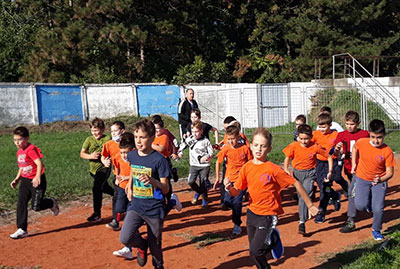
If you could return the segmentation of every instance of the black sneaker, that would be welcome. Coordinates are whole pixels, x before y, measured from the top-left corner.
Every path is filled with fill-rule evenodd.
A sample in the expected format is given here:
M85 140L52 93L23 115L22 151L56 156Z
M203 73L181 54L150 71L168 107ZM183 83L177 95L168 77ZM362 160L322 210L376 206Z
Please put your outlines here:
M101 220L101 215L97 213L93 213L90 217L87 218L87 221L92 222L96 222Z
M349 233L355 230L355 223L352 221L346 221L345 226L340 229L339 232L344 233Z
M338 199L333 202L334 208L335 211L339 211L341 207L341 203L340 198L341 200L341 195L342 194L338 193Z
M177 168L175 168L175 167L171 169L171 174L174 181L175 182L177 182L179 179Z
M316 216L314 222L317 223L323 223L325 221L325 217L324 213L320 211Z
M146 265L147 261L147 253L148 245L146 240L146 245L144 250L143 250L139 248L137 250L137 262L139 266L144 267Z
M305 223L300 223L298 227L298 233L304 235L306 234L305 225Z
M106 224L106 227L113 229L115 231L119 231L121 229L119 225L118 221L115 220L117 219L112 219L112 221L110 223Z

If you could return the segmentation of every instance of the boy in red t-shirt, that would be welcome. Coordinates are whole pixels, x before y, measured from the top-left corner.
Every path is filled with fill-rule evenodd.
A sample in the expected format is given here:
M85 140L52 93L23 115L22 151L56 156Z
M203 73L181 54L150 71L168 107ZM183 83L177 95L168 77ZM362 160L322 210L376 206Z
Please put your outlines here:
M218 158L216 164L216 172L217 178L214 184L214 190L220 185L221 179L219 176L220 166L226 159L226 170L225 177L229 179L232 184L234 184L239 176L239 172L241 168L245 163L253 158L250 148L246 145L239 143L240 135L239 136L240 131L237 126L230 126L226 128L227 144L218 154ZM242 222L241 220L243 196L245 195L246 191L240 191L239 195L235 197L230 196L229 193L225 193L224 204L232 209L232 220L234 224L233 231L232 233L235 235L239 235L242 230L240 226Z
M20 126L15 129L13 133L14 143L18 149L17 154L17 161L19 169L17 175L10 185L13 189L20 183L17 207L17 230L14 234L10 234L10 238L15 239L24 238L28 236L27 227L28 209L27 209L29 200L32 199L32 210L37 211L48 209L52 211L56 217L59 213L59 209L57 201L53 198L44 198L47 184L45 174L45 168L42 161L43 155L40 149L36 146L29 143L29 132L27 128Z
M323 149L318 145L311 142L312 138L312 129L309 125L303 124L297 128L298 135L297 142L293 142L284 149L283 152L286 157L284 161L284 170L290 175L289 166L290 160L292 160L293 176L301 183L308 194L310 198L313 191L314 180L316 179L316 166L317 154L318 154L328 159L328 170L332 172L333 163L332 158L329 154L329 152ZM298 201L299 211L299 216L300 220L298 230L299 234L306 235L305 223L308 218L308 210L304 200L300 197ZM330 179L331 174L328 172L326 181Z
M323 223L325 220L325 215L330 198L333 202L335 211L340 210L340 193L336 192L332 187L332 179L343 186L341 187L347 192L347 184L341 176L341 170L338 176L338 169L334 170L338 166L337 158L333 155L333 170L329 169L327 158L317 153L317 158L316 171L317 181L320 191L320 197L319 212L314 221L317 223ZM325 113L321 113L317 118L318 130L313 132L312 142L317 144L325 150L330 152L334 145L334 142L337 136L338 132L330 129L332 122L331 114ZM327 176L330 172L331 176Z
M114 175L113 184L114 192L112 202L112 211L113 217L110 223L106 224L106 227L111 228L115 231L119 231L120 229L119 222L120 218L120 214L115 211L116 196L118 191L118 186L115 184L117 175L118 175L117 164L120 157L120 153L119 144L121 137L125 132L125 124L121 121L114 121L111 126L111 132L112 140L107 141L103 146L101 154L101 161L105 167L109 168L113 165L113 171Z
M251 148L254 158L243 166L240 171L238 179L233 186L227 177L224 181L228 193L233 197L239 195L240 191L248 190L250 197L250 201L247 213L247 230L250 248L250 255L256 263L257 268L270 268L266 256L267 251L271 250L272 254L275 259L279 259L283 254L283 246L280 237L279 232L276 228L278 221L278 215L283 213L281 197L281 190L291 185L295 186L297 191L304 200L312 216L316 215L318 210L312 203L301 183L291 176L286 173L281 167L267 160L267 155L271 150L272 135L266 129L262 128L257 128L254 132Z
M355 190L354 192L355 181L351 172L352 162L352 156L351 151L353 147L357 140L361 138L365 138L369 137L368 131L359 129L360 120L358 112L353 111L348 111L345 115L345 122L346 130L339 133L335 141L334 155L343 155L343 164L344 172L348 178L350 182L348 193L348 205L347 216L348 218L344 226L340 230L341 233L349 233L355 229L354 219L356 216L356 209L354 204Z
M353 155L352 162L352 172L356 181L355 192L355 206L357 210L365 210L373 212L373 216L372 233L375 240L382 240L384 239L381 233L385 197L387 186L387 181L393 177L395 164L394 155L390 147L384 144L385 128L383 121L375 119L370 122L369 127L369 132L370 138L360 138L355 144L352 151ZM356 161L358 158L358 165Z

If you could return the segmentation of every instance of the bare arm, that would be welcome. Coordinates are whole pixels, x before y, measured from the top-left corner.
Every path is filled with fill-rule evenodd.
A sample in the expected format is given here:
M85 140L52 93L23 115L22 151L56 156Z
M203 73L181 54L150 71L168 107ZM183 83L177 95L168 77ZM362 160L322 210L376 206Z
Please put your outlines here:
M17 185L21 177L22 170L23 169L19 168L18 172L15 178L10 184L11 188L13 188L14 189Z
M289 167L290 159L289 157L285 157L284 162L284 170L286 173L290 175Z
M393 177L394 173L394 167L386 167L386 172L384 176L380 177L377 174L374 180L375 184L374 185L378 183L384 182L389 180Z
M43 168L43 164L41 159L39 158L33 161L37 165L37 169L36 174L32 181L32 184L34 188L35 188L40 185L41 180L40 182L41 173Z
M97 160L99 159L101 155L100 152L94 152L91 154L87 153L86 149L84 149L82 148L80 153L80 157L83 159L92 160Z
M240 190L238 189L234 186L232 186L230 180L229 182L229 178L225 178L224 181L225 190L229 192L229 193L232 197L236 197L238 194L239 196Z
M355 174L356 170L356 166L357 166L356 160L358 159L358 149L354 146L353 145L352 152L352 164L351 173L354 174Z
M221 180L220 177L220 167L221 163L217 162L219 161L217 159L216 164L215 171L216 175L216 179L214 183L213 188L215 190L217 190L218 184L220 184Z
M330 181L332 173L333 169L333 159L331 155L329 155L327 159L328 161L328 170L327 179L329 179Z
M219 133L218 129L215 128L215 127L211 127L213 128L210 130L214 132L215 140L215 144L219 144Z

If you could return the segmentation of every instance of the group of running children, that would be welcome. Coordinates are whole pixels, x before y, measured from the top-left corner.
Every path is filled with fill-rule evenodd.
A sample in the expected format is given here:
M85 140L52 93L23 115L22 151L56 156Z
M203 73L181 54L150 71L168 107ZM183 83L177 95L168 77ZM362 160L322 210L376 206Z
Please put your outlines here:
M106 193L112 196L112 221L105 226L117 231L121 229L120 240L124 247L112 253L117 256L133 259L132 248L137 248L137 261L140 266L146 265L149 247L154 268L163 268L161 238L163 223L170 209L181 211L182 205L172 190L171 179L178 181L176 169L172 168L171 159L181 158L184 148L189 148L190 164L188 183L195 193L191 204L197 204L201 196L203 208L208 207L208 191L212 188L221 192L221 207L228 207L232 209L233 234L238 235L242 233L241 222L243 198L248 191L250 198L247 213L247 230L250 254L258 268L269 268L266 253L271 251L274 259L281 258L284 250L277 227L278 215L282 214L281 190L293 184L298 194L299 218L298 233L306 235L305 222L313 215L316 223L324 223L328 205L332 203L336 211L340 209L341 194L333 189L332 182L340 184L348 202L347 221L339 232L346 233L355 230L355 219L357 210L373 211L372 233L375 240L382 240L382 219L387 181L393 177L395 161L392 150L383 142L386 133L384 123L380 120L370 121L368 132L359 128L360 120L357 111L348 111L345 116L346 130L339 133L341 126L332 121L329 108L324 107L317 118L318 129L314 131L307 125L305 115L299 115L295 121L294 142L282 150L286 157L283 168L269 161L267 155L271 150L272 134L266 128L255 128L251 145L241 130L240 123L230 116L224 120L225 138L219 143L217 130L201 121L201 115L198 109L193 110L191 116L192 121L179 146L177 139L165 128L162 118L158 115L136 122L132 133L126 132L124 122L114 121L111 126L111 137L105 134L105 125L102 119L95 118L90 125L91 136L84 141L80 154L81 158L89 160L90 174L93 178L93 214L86 219L91 222L101 220L102 194ZM24 127L17 127L14 131L14 142L17 147L18 174L10 184L13 189L20 182L17 212L17 231L9 236L14 239L27 237L27 203L32 198L32 209L36 211L48 209L58 216L59 208L56 199L45 199L46 181L45 168L41 160L43 155L40 149L29 142L29 131ZM210 164L217 149L216 178L214 185L209 181ZM314 206L310 198L315 191L314 180L319 188L319 207ZM210 130L216 132L216 145L212 145L207 135ZM145 223L147 227L147 237L140 236L139 229ZM112 168L113 188L106 182ZM120 229L121 213L125 213L124 223ZM350 186L342 176L342 167ZM291 162L294 171L288 170ZM221 164L223 168L222 177L220 172Z

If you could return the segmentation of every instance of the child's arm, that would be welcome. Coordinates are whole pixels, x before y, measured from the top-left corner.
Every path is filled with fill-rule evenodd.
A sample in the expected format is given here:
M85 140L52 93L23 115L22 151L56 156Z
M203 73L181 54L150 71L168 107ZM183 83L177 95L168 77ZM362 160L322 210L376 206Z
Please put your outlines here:
M302 197L306 205L309 210L309 215L314 216L318 213L318 208L314 206L306 191L303 186L300 182L296 180L294 184L292 185L294 185L296 189L298 194Z
M378 176L380 175L376 175L374 179L373 185L384 182L389 180L393 177L394 173L394 167L386 167L386 172L384 176L380 177Z
M219 144L219 133L218 129L217 129L214 127L212 127L210 131L213 131L214 132L215 140L215 144Z
M233 187L229 179L230 178L225 178L224 181L225 190L233 197L235 197L240 193L240 189L239 191L234 185Z
M291 175L290 174L289 168L290 158L286 156L284 160L284 170L287 174Z
M142 174L138 177L139 181L141 181L144 185L150 184L155 188L161 189L161 190L163 194L167 194L169 191L169 179L167 178L160 178L160 181L148 176L147 174Z
M14 180L10 183L11 188L13 188L14 189L17 185L19 183L20 177L21 179L22 168L19 168L17 175Z
M107 168L111 166L111 159L108 155L108 157L104 157L102 154L101 158L101 161L106 168L107 166Z
M127 198L130 202L132 198L132 184L133 178L132 171L130 171L130 175L129 180L125 188L125 191L127 195Z
M221 162L220 164L217 158L215 170L216 175L216 179L214 184L213 187L214 190L217 190L217 188L221 181L220 176L220 168Z
M82 148L80 153L80 157L83 159L92 160L98 160L100 158L101 154L100 152L94 152L90 154L88 153L86 149Z
M329 155L327 159L328 161L328 172L326 178L327 182L329 182L331 178L333 169L333 159L331 155Z
M358 153L359 155L357 147L354 145L351 152L352 152L352 163L351 174L355 174L356 173L356 169L358 156Z
M42 159L38 158L33 162L36 164L37 168L36 174L32 181L32 184L34 188L35 188L40 185L41 179L40 181L41 174L43 167Z

